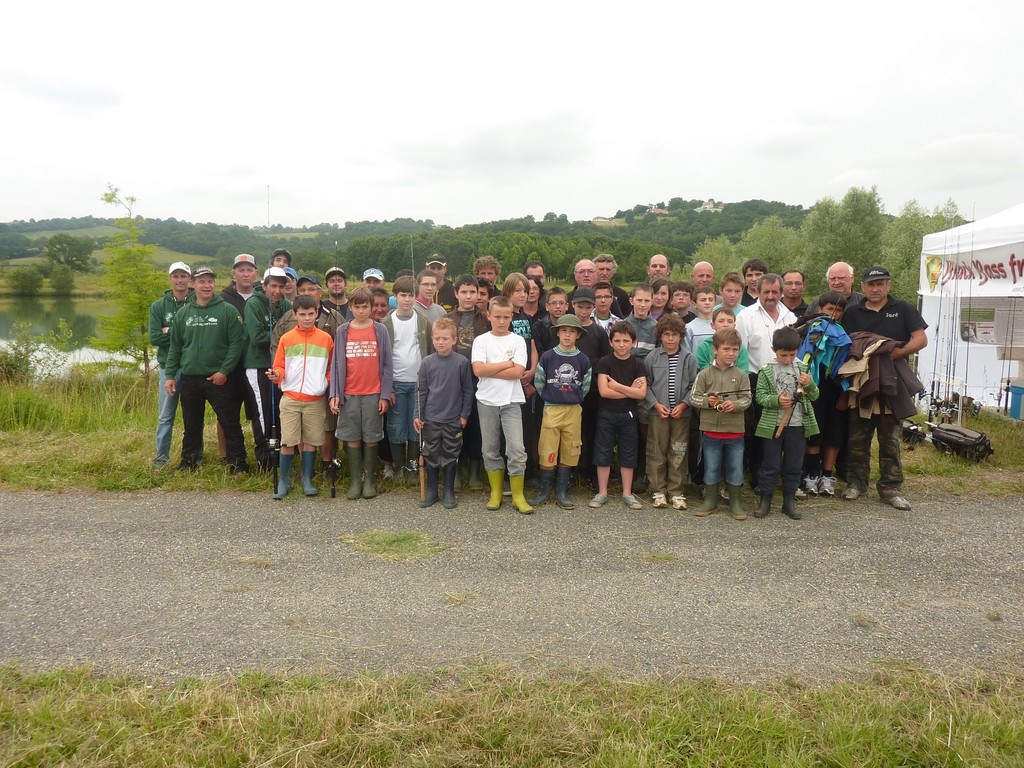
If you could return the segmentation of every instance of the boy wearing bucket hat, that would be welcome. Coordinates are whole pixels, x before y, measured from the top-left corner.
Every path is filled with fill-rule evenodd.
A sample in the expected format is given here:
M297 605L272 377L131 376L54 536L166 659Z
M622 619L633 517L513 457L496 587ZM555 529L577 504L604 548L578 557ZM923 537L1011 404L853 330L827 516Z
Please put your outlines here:
M558 339L558 345L541 356L534 378L534 385L545 404L538 446L539 462L539 485L537 495L529 502L533 506L544 503L549 496L553 479L556 487L555 501L562 509L573 509L574 505L567 495L572 469L579 464L582 445L582 404L590 388L592 369L588 356L577 349L576 343L587 331L575 315L565 314L551 326Z

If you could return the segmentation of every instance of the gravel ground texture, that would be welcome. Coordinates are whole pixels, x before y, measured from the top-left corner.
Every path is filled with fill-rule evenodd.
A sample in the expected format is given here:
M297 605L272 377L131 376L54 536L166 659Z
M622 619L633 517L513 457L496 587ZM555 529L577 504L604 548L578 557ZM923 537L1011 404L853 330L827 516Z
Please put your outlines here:
M125 494L0 492L0 661L38 670L81 665L146 677L220 676L253 669L348 674L366 670L427 671L452 665L502 663L529 674L569 668L599 668L624 677L712 676L746 683L787 677L823 681L858 675L895 660L939 671L1013 663L1024 656L1024 502L914 497L912 512L896 512L871 495L854 503L814 499L799 503L805 519L791 522L776 511L764 520L733 521L722 510L707 519L665 509L626 510L616 498L600 510L588 510L583 491L575 492L576 511L562 511L550 503L528 517L515 512L507 499L499 512L486 512L483 493L462 492L458 508L418 510L413 490L391 491L369 501L302 497L280 501L250 493L145 493ZM416 560L395 562L358 552L344 538L372 529L428 532L444 550Z

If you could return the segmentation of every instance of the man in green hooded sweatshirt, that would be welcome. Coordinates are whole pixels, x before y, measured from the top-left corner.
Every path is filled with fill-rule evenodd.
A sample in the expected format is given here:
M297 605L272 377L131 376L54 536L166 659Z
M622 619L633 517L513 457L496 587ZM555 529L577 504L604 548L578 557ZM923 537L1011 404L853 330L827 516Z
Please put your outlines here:
M191 272L195 293L186 305L176 313L171 324L165 386L168 395L173 396L178 389L175 378L180 373L180 403L184 426L180 471L191 471L196 469L203 438L205 404L210 403L226 435L228 460L232 474L238 475L249 471L237 406L232 409L231 394L225 386L229 372L233 371L241 358L245 336L241 317L234 307L216 293L216 276L209 267L200 267Z

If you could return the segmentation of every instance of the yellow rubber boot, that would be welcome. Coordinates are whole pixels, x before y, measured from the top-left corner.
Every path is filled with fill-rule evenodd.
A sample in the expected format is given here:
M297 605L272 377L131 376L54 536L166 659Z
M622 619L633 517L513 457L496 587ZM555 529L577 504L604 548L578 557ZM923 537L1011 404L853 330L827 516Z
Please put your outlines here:
M498 470L496 471L487 471L487 474L491 492L490 498L487 504L487 510L494 511L500 509L502 501L502 495L504 476L504 470Z
M520 513L529 514L533 513L533 507L529 505L524 494L524 482L525 478L522 474L518 476L509 476L512 501Z

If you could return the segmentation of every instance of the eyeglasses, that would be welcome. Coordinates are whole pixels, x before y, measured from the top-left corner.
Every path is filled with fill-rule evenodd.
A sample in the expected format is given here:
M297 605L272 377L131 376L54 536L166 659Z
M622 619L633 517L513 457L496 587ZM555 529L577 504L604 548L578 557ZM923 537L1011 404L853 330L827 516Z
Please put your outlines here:
M547 301L548 306L557 307L567 306L567 301Z
M610 295L596 295L595 298L597 300L610 300L614 297L613 296L609 294Z

